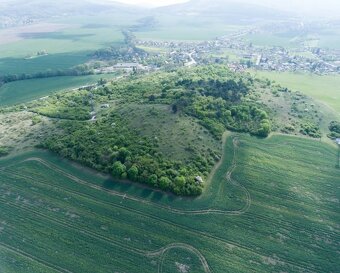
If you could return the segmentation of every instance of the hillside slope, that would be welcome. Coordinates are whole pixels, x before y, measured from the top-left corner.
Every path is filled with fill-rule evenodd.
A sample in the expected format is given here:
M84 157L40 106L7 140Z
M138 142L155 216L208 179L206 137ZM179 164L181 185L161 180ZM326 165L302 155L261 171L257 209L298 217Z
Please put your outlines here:
M249 133L261 137L266 137L273 131L319 138L322 134L319 128L324 119L313 101L300 93L292 93L287 89L253 77L249 74L231 72L224 66L207 66L192 68L183 68L168 72L157 72L144 75L135 75L95 88L88 88L76 91L59 93L56 95L26 104L27 110L54 120L57 134L46 136L41 145L65 157L71 159L103 172L109 173L118 179L134 181L180 195L200 195L207 183L209 173L221 156L220 145L221 136L227 130ZM312 107L314 111L306 111L306 107Z

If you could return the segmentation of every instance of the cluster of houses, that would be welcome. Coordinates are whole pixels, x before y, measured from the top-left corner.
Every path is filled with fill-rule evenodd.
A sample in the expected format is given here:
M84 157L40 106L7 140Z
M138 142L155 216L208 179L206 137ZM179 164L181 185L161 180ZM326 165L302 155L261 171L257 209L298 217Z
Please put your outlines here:
M149 67L138 63L118 63L116 64L111 66L107 66L101 67L94 69L94 73L97 74L105 74L112 73L116 71L134 72L143 71L148 71L149 69Z
M225 60L232 68L237 70L249 68L251 66L257 69L262 70L274 71L307 72L318 74L336 74L340 73L340 51L316 48L309 48L302 45L298 52L292 52L280 46L260 46L255 46L244 39L243 36L259 31L256 29L250 29L238 32L232 35L220 37L210 41L196 42L174 41L154 41L150 40L142 41L137 41L137 44L145 47L154 47L167 49L167 56L166 54L167 63L181 64L189 66L199 64L204 64L208 62L216 62L216 59ZM213 57L218 53L226 51L231 50L237 55L237 59L229 60L225 57Z

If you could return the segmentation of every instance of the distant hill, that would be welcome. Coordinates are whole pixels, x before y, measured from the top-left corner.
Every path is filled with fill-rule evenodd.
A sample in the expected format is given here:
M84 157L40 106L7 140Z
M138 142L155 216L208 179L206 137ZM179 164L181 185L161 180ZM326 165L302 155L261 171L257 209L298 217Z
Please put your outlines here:
M109 12L113 15L115 14L140 12L141 8L123 4L116 2L103 0L99 1L86 0L82 1L78 0L73 1L61 0L56 1L38 0L25 1L23 0L2 0L0 3L0 27L8 27L27 24L53 17L63 17L81 15L94 15Z
M193 0L186 3L179 4L163 7L157 8L156 10L161 13L184 16L201 17L214 17L224 21L236 22L245 21L247 22L257 20L275 20L287 18L292 16L292 14L285 12L280 11L266 7L252 4L240 3L233 1L218 0L214 1L206 0Z

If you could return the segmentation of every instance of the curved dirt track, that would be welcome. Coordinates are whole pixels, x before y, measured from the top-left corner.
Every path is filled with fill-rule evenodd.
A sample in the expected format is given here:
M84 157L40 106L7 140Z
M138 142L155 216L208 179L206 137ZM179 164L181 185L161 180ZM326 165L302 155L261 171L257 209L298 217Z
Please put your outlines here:
M190 245L181 243L175 243L167 246L154 253L149 253L152 255L156 254L157 256L160 255L158 266L158 273L162 273L163 271L163 266L165 258L165 254L172 249L174 249L178 248L186 250L196 255L199 259L203 267L205 273L212 273L212 271L209 266L204 256L195 248Z

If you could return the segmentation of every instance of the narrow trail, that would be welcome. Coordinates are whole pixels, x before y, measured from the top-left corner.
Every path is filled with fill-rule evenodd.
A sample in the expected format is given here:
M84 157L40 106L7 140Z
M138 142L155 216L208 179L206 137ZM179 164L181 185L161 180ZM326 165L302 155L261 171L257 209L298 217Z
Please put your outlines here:
M167 206L162 205L140 198L116 191L107 189L101 186L88 182L73 175L63 170L54 164L37 157L29 158L21 162L36 161L48 168L66 177L77 183L97 190L102 191L114 196L118 196L128 200L140 203L147 204L160 209L168 211L175 214L184 215L202 215L207 214L230 215L239 215L243 214L248 211L251 205L251 197L249 191L242 185L236 181L231 177L233 172L237 168L236 157L238 139L233 137L233 159L232 164L229 169L226 176L227 181L234 185L240 188L244 191L246 197L245 204L241 209L237 210L208 209L189 210L181 209L177 209ZM220 166L221 162L218 163ZM224 159L222 157L221 161ZM212 173L211 177L214 175Z

